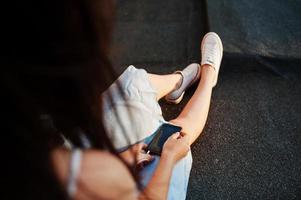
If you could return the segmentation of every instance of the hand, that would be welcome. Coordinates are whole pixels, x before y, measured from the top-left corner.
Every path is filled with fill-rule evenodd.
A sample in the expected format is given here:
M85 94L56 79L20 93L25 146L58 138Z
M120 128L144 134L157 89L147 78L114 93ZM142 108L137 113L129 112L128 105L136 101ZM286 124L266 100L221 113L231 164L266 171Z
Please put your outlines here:
M127 163L131 165L135 164L135 165L139 165L151 162L154 158L154 157L148 154L146 154L145 150L147 146L147 144L143 143L138 143L134 145L133 145L128 149L120 154L120 155ZM136 163L135 162L136 160Z
M136 150L136 164L139 165L144 165L146 163L152 162L151 161L155 158L149 154L147 154L145 150L147 146L147 144L143 143L139 143L133 146L134 150L135 152Z
M174 162L176 162L182 158L186 156L186 155L190 149L189 140L189 136L185 135L182 135L178 132L169 137L167 141L165 143L163 147L162 156L170 157L172 158Z

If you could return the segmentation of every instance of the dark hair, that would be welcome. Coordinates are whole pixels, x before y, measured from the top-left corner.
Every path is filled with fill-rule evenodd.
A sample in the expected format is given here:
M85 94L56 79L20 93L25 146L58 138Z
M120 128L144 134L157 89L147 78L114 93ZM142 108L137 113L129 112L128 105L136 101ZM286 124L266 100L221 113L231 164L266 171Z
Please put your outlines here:
M60 137L61 132L76 145L81 146L79 133L84 132L95 148L108 150L117 154L104 130L101 117L101 100L100 95L112 82L116 78L108 58L109 44L111 36L114 12L114 2L107 0L90 0L86 1L76 0L35 0L33 1L7 2L3 8L8 11L6 21L1 28L2 35L1 42L2 54L0 59L1 65L1 91L4 101L1 105L1 112L4 119L2 127L2 141L4 168L4 175L1 179L7 189L3 194L5 199L67 199L65 192L60 186L51 166L50 159L50 151L61 144Z

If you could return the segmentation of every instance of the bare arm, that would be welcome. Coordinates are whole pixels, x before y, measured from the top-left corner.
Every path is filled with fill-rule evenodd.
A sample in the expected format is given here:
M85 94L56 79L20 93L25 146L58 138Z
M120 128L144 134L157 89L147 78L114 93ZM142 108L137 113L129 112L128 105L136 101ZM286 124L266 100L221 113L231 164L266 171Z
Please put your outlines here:
M158 165L150 181L147 186L144 190L140 195L139 199L143 200L146 199L155 199L153 200L167 199L168 191L173 168L177 161L184 157L190 149L188 136L181 137L178 132L170 137L164 145L162 154Z
M174 167L174 161L168 157L162 156L158 165L149 183L145 189L141 194L139 199L159 199L167 199L168 190L173 167Z
M83 154L83 158L81 164L79 176L77 182L77 190L74 199L81 199L92 200L96 199L129 200L133 200L137 198L137 192L136 185L131 175L122 162L117 158L113 155L107 152L96 150L86 150ZM67 181L69 175L70 155L70 151L62 149L58 149L52 152L52 159L55 171L63 187L66 187Z

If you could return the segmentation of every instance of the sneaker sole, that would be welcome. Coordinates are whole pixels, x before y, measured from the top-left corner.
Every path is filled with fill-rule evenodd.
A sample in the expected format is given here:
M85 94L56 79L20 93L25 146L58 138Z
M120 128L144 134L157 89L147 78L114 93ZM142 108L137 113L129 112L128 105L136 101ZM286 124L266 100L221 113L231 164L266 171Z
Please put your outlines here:
M175 104L179 104L182 100L184 96L185 92L185 91L180 95L181 96L176 99L169 99L165 98L165 99L168 103Z

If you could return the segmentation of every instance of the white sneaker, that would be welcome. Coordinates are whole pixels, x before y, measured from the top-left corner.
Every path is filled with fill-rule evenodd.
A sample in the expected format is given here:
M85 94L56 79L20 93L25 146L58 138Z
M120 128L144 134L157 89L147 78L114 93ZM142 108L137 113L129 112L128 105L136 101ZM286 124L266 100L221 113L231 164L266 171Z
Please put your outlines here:
M204 66L202 65L207 64L211 66L215 69L216 73L216 77L213 83L213 87L216 85L218 77L219 70L223 54L223 47L222 42L220 38L217 34L213 32L208 32L204 37L201 44L201 49L202 55L201 66Z
M194 83L200 78L200 65L196 63L193 63L189 65L184 69L185 70L173 72L179 74L182 76L182 80L180 82L176 87L177 88L165 96L165 100L171 103L178 104L182 99L184 95L186 89L192 85Z

